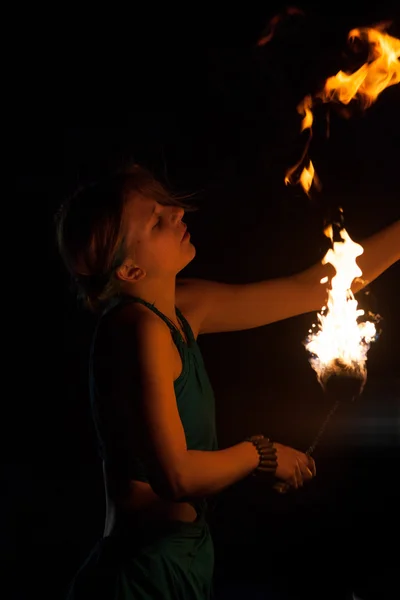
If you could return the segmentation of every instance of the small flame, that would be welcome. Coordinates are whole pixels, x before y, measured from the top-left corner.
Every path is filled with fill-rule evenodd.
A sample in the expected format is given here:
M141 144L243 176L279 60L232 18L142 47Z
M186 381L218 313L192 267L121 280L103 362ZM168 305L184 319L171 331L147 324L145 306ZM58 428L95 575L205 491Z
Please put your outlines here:
M354 279L363 274L355 259L363 253L363 247L359 244L352 241L346 230L342 228L339 233L341 242L333 242L333 226L329 226L323 233L332 240L333 244L322 260L323 264L331 263L337 272L331 280L331 287L328 291L328 297L327 304L318 315L318 329L310 330L304 346L311 355L310 362L312 367L316 372L319 382L323 385L328 373L333 373L339 369L352 369L361 374L366 380L366 367L367 353L371 343L376 337L376 329L374 323L370 321L359 322L359 318L365 314L363 310L357 308L358 304L350 288ZM320 283L325 283L327 278L323 278Z
M311 129L313 121L312 104L313 104L312 95L307 95L301 102L298 106L297 110L299 114L303 114L303 119L301 125L301 131L304 131L306 129Z
M315 174L315 169L310 159L309 167L308 168L304 168L300 176L300 182L304 190L305 190L307 194L308 192L311 187L313 179Z
M300 183L307 194L313 183L320 185L316 178L316 174L311 162L308 167L304 167L299 177L295 177L305 160L312 137L313 111L314 104L319 101L323 103L336 102L346 105L353 99L359 100L362 107L367 108L375 101L383 90L400 82L400 40L387 34L384 30L391 23L383 23L373 28L357 28L350 31L347 40L353 42L358 39L369 44L367 61L358 70L352 73L341 71L327 79L322 90L313 97L308 95L297 105L297 112L302 116L301 131L308 130L309 134L305 150L297 164L288 169L285 178L285 183Z

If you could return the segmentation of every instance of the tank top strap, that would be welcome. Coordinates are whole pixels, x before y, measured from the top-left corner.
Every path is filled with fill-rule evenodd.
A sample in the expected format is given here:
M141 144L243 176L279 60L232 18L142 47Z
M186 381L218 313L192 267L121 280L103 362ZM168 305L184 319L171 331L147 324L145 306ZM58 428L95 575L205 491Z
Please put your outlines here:
M122 300L123 303L136 302L140 303L144 305L151 310L165 322L173 335L177 336L180 341L185 342L180 331L170 319L160 311L156 307L156 306L139 297L129 296L124 296ZM177 307L176 308L177 315L181 323L182 328L186 335L191 342L194 338L193 333L188 323L181 313Z
M189 342L194 342L196 341L194 336L193 331L190 325L178 307L175 307L177 315L180 321L182 327Z

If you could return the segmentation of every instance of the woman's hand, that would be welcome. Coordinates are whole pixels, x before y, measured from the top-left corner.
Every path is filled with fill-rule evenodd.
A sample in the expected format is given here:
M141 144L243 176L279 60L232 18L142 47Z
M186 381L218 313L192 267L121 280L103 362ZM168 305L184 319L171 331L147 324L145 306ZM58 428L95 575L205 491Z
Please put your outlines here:
M316 474L316 469L314 460L309 456L304 453L287 446L277 443L273 443L277 453L277 459L278 465L276 471L276 477L286 484L297 489L303 485L304 481L312 479Z

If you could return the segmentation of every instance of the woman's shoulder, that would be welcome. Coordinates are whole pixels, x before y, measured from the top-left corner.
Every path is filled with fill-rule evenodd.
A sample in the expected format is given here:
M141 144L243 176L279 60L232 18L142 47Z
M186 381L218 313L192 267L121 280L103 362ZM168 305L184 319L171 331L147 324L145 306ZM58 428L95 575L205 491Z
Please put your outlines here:
M140 341L141 338L155 335L159 336L160 331L165 332L165 327L159 317L139 302L124 302L104 316L103 330L113 339L116 340L134 339Z

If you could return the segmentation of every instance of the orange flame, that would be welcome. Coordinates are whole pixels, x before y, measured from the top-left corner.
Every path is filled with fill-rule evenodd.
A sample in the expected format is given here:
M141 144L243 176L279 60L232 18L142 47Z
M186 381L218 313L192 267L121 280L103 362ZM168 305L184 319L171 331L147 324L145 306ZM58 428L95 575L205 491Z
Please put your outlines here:
M353 99L359 100L362 107L367 108L373 103L384 89L400 82L400 40L385 33L383 29L389 25L384 23L373 28L359 28L351 30L348 35L348 40L353 41L358 39L369 44L368 60L355 73L347 73L340 71L335 75L328 78L322 90L313 97L309 94L301 101L297 108L298 113L302 116L301 131L309 129L309 136L306 148L299 162L288 170L285 177L285 183L300 183L307 194L313 182L317 183L315 171L310 169L311 161L309 166L303 169L299 178L295 177L305 158L312 137L313 109L315 102L320 101L324 103L337 102L346 105Z
M324 89L320 95L324 103L333 100L337 100L346 105L354 98L358 98L364 108L369 107L383 90L392 85L399 83L400 79L400 40L378 30L370 28L352 29L347 36L349 40L359 39L365 41L370 45L369 49L368 62L364 64L353 74L347 74L342 71L327 79Z
M311 187L313 180L317 178L317 177L315 173L315 169L311 160L310 161L309 166L304 168L300 176L300 182L303 188L307 193Z

